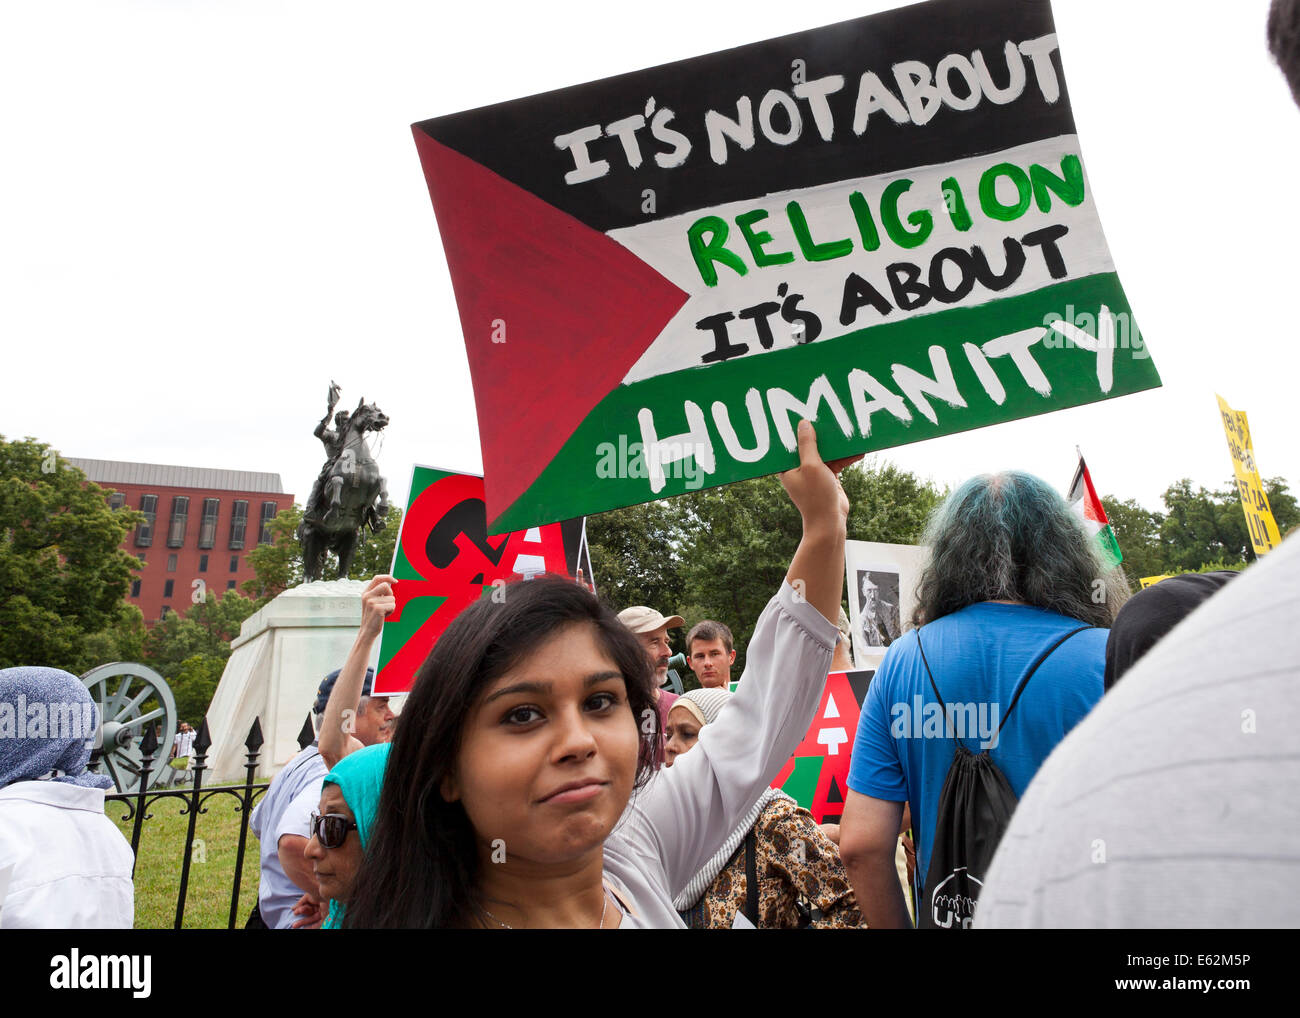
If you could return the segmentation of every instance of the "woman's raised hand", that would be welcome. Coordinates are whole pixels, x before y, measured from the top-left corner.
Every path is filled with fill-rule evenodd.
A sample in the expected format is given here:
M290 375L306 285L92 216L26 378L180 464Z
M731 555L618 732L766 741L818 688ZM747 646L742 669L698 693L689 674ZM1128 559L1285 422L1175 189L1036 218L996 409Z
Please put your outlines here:
M397 581L390 575L382 574L373 577L362 594L362 617L359 635L360 639L373 640L381 634L385 618L397 609L396 600L393 588Z

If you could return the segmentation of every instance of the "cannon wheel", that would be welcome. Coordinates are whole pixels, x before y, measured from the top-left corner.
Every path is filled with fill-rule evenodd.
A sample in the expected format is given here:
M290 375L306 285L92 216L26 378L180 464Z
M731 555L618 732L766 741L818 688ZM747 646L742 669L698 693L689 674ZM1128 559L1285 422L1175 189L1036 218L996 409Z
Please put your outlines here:
M89 768L110 777L119 791L138 791L142 757L140 742L148 725L161 722L162 730L155 758L151 765L149 787L154 785L166 766L177 727L176 711L173 694L163 677L149 667L136 663L117 662L100 666L84 674L82 680L101 712L100 728ZM142 705L154 697L160 705L146 712Z

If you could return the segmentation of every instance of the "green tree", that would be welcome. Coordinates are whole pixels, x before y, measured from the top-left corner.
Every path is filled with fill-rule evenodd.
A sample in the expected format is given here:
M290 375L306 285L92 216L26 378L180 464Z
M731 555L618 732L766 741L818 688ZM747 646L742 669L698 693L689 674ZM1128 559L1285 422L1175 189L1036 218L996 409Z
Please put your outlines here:
M390 573L403 515L402 508L390 504L385 520L386 527L377 534L371 534L367 528L362 530L362 542L356 550L348 576L353 579L367 580L376 575Z
M759 614L783 579L802 532L799 514L785 493L778 476L771 475L588 517L587 531L594 576L601 595L616 609L636 604L647 604L667 614L681 614L691 623L707 617L727 623L736 639L737 657L733 677L743 671L744 651ZM946 493L891 464L867 463L847 469L841 477L851 504L848 532L851 539L898 543L918 543L927 517ZM684 650L684 632L670 633L675 650ZM687 689L694 684L690 675L686 677Z
M195 655L219 659L223 664L230 654L230 642L238 636L243 622L257 610L258 605L254 600L234 591L227 591L219 599L213 591L208 591L203 601L194 605L183 615L174 611L153 626L144 641L145 661L170 682L178 675L184 662Z
M123 610L123 601L138 562L120 547L125 537L143 519L138 512L109 508L106 490L86 481L85 474L62 459L55 450L31 437L10 442L0 435L0 668L30 663L78 671L132 627ZM88 638L107 631L117 635L88 642Z
M1279 529L1280 536L1285 539L1290 532L1300 525L1300 501L1290 491L1284 479L1280 477L1263 479L1263 486L1269 501L1271 510Z
M142 662L144 657L144 643L147 633L143 615L137 606L121 602L117 619L113 624L97 633L88 634L83 641L81 657L76 670L80 675L99 665L115 662Z
M847 535L850 539L888 543L913 544L919 543L929 516L948 494L947 488L941 489L888 462L863 461L863 465L846 470L842 476L842 482L851 504Z
M1124 568L1134 590L1143 576L1199 572L1220 568L1239 569L1255 560L1237 487L1230 478L1222 488L1210 490L1182 479L1169 486L1162 497L1164 512L1148 510L1134 500L1102 499L1124 556ZM1281 535L1300 525L1300 505L1282 477L1268 478L1263 484Z
M200 653L186 658L168 680L175 702L178 720L185 720L197 729L207 712L224 670L226 658Z
M1239 490L1234 479L1229 479L1223 487L1212 494L1221 507L1220 517L1222 533L1231 546L1239 548L1242 562L1249 563L1255 561L1256 557L1249 534ZM1284 479L1276 477L1264 480L1263 485L1272 514L1277 524L1280 536L1284 536L1300 522L1300 510ZM1224 560L1232 562L1238 561L1235 557Z
M1160 536L1163 517L1161 513L1148 510L1133 499L1121 500L1111 496L1103 496L1102 502L1123 556L1122 566L1133 592L1139 590L1142 577L1166 573Z
M683 538L677 507L670 501L656 501L587 517L586 530L593 574L599 594L616 610L641 603L671 614L669 606L680 603L684 589L679 571L680 561L677 550Z
M255 572L255 579L243 583L243 592L257 601L259 607L267 603L283 591L303 582L303 562L301 548L296 536L302 517L302 507L296 503L279 513L267 524L273 539L272 544L260 544L247 554L247 561Z
M1194 489L1189 479L1183 479L1171 485L1162 496L1166 510L1159 529L1165 571L1198 571L1209 562L1234 562L1244 560L1246 542L1244 519L1240 528L1234 527L1223 501L1222 492L1212 492L1200 486ZM1237 516L1242 515L1238 505Z

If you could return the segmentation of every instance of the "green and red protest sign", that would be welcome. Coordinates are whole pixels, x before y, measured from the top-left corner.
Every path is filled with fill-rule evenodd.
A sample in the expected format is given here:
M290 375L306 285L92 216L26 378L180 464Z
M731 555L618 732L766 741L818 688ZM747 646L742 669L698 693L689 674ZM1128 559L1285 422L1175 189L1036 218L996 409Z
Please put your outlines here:
M810 812L817 823L838 823L843 812L851 754L857 730L861 707L874 674L874 669L830 673L816 715L804 738L770 786L784 791Z
M418 465L413 468L407 504L394 557L396 611L385 620L373 693L382 697L407 693L419 668L451 621L473 601L498 591L510 581L545 573L575 576L580 568L586 581L591 578L583 518L492 536L488 535L482 478Z
M1109 254L1082 161L1049 4L1044 0L933 0L873 16L417 124L414 131L454 284L475 392L491 526L503 530L592 513L786 469L797 463L795 428L799 416L815 418L826 458L895 446L1149 389L1159 384Z

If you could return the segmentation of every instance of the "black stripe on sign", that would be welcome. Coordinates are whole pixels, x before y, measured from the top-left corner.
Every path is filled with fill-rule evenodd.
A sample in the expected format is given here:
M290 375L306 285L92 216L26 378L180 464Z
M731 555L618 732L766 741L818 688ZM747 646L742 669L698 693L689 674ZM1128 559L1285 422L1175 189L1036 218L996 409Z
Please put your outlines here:
M983 98L975 109L960 111L945 105L924 125L896 124L884 110L873 113L862 136L852 131L861 74L872 70L897 95L893 64L918 59L933 71L946 54L982 52L995 85L1005 87L1009 79L1003 44L1039 38L1055 31L1048 0L933 0L908 7L666 65L418 123L417 128L588 225L603 231L768 193L959 159L1075 132L1058 51L1050 56L1061 88L1057 102L1045 102L1029 57L1023 58L1026 82L1020 97L1002 106ZM605 135L589 145L592 160L607 159L610 171L596 180L567 185L564 174L575 167L571 153L554 145L554 137L644 112L649 98L676 114L667 126L686 134L693 146L683 165L664 170L652 156L673 146L653 140L648 127L638 132L643 160L639 168L630 169L619 138ZM827 98L835 122L832 142L824 141L814 125L807 100L796 100L804 125L799 139L786 146L768 141L757 124L759 103L771 88L792 91L792 65L797 58L805 61L807 81L838 73L846 78L843 89ZM727 163L718 166L711 158L704 123L709 108L735 120L739 97L748 95L754 107L756 143L746 152L729 142ZM642 212L646 188L655 191L655 212ZM953 72L953 91L965 95L961 74ZM787 124L779 109L772 118L778 132Z

